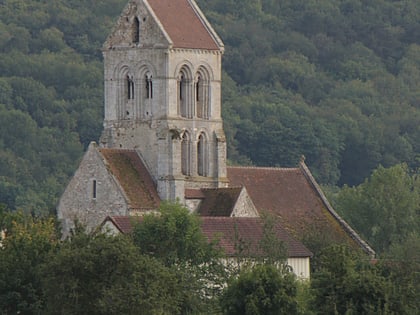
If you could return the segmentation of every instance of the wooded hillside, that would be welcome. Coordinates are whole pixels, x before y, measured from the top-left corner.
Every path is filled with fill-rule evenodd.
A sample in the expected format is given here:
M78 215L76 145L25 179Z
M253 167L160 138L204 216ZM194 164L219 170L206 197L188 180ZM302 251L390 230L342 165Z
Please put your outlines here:
M295 166L301 155L306 155L306 162L321 183L332 185L358 185L379 165L386 167L405 161L412 171L420 166L420 2L416 0L397 1L381 0L197 0L199 4L225 44L223 90L223 114L229 147L228 156L231 163L273 166ZM102 127L103 95L103 76L101 47L127 0L84 1L80 0L2 0L0 6L0 203L4 203L11 209L20 208L37 213L52 210L89 142L98 140Z

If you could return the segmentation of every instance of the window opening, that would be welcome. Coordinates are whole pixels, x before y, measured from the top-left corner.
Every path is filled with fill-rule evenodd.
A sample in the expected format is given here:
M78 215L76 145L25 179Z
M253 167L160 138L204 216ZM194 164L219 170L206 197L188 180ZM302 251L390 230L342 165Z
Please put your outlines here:
M127 76L127 99L129 100L134 99L134 83L133 79L129 76Z
M181 171L183 175L190 175L190 145L189 138L187 133L183 133L185 134L182 136L181 149Z
M146 98L148 99L152 99L153 97L153 87L152 76L147 75L145 76L145 80Z
M197 171L199 176L206 176L206 143L205 138L203 134L202 133L199 137L197 145Z
M92 198L95 199L96 199L97 195L97 181L95 180L93 180L92 187Z
M135 43L139 43L140 41L140 22L138 18L136 16L134 20L133 31L133 42Z

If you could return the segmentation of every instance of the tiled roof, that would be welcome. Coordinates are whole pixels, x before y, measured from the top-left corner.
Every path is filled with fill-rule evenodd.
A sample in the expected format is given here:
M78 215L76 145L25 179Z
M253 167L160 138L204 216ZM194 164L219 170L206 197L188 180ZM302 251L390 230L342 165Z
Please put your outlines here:
M133 223L137 221L140 222L142 217L140 216L108 216L104 221L104 223L108 221L112 222L117 229L123 234L130 234L133 229Z
M330 239L331 242L344 242L356 244L370 254L374 253L372 249L350 228L344 222L324 201L325 197L320 195L320 190L314 189L313 183L308 177L309 170L305 167L293 168L273 168L251 167L228 167L227 172L230 184L236 186L241 185L245 186L258 211L266 211L275 215L279 220L280 224L284 227L294 236L300 239L304 236L313 231L322 231L323 236Z
M204 22L197 13L198 8L194 6L189 0L148 0L149 4L172 41L175 48L205 49L212 50L219 50L220 48L210 29L211 26Z
M220 216L229 217L234 209L237 200L240 194L242 187L233 187L231 188L219 188L209 189L211 188L201 190L205 197L198 210L197 211L200 216Z
M239 240L243 243L249 245L247 253L253 256L260 255L259 242L262 238L263 232L263 221L259 218L205 217L200 217L202 232L209 242L213 240L218 240L220 246L224 251L227 256L233 256L237 253L235 246ZM301 243L288 234L278 223L273 230L286 247L289 258L296 257L311 257L312 253ZM138 216L134 217L124 216L113 216L105 218L105 222L110 220L118 229L122 234L129 234L132 230L134 222L140 222L142 217Z
M142 162L136 151L132 150L114 149L106 149L99 149L99 151L105 159L109 170L115 177L129 200L130 209L143 210L158 209L160 202L160 200L153 181L146 168Z
M188 199L204 199L205 197L205 196L201 189L185 189L185 198Z
M239 243L244 244L248 248L243 254L253 256L261 255L260 242L263 236L263 221L259 218L222 217L201 217L201 226L204 234L209 240L218 240L220 246L225 252L226 256L233 256L238 253L236 248ZM280 224L276 224L273 231L286 247L288 258L295 257L311 257L312 253L300 242L295 239L282 228Z

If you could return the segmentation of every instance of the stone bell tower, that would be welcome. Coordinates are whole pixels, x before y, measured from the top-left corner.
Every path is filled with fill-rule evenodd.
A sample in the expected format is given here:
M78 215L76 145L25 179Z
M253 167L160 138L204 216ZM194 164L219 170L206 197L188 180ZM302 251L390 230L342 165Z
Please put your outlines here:
M143 161L156 184L160 199L184 201L185 189L226 187L228 182L226 176L226 144L221 115L221 59L224 49L223 44L201 11L193 0L131 0L126 6L115 27L103 46L105 90L105 106L104 129L100 142L101 147L121 149L134 149Z

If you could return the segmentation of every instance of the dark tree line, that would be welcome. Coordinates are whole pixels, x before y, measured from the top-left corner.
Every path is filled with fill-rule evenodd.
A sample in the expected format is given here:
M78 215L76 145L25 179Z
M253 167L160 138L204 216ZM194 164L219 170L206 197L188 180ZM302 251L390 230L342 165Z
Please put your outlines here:
M163 205L160 215L150 214L140 223L134 223L133 234L113 236L99 230L88 233L81 227L77 227L73 234L66 240L61 240L54 218L38 218L18 212L11 213L2 207L0 213L0 228L4 233L0 240L0 313L5 314L95 314L247 314L251 315L266 314L328 314L418 314L418 281L408 260L392 261L384 259L373 265L368 257L342 245L328 246L318 253L318 263L312 274L310 282L301 282L284 264L284 259L272 259L245 261L238 270L236 263L227 264L217 242L208 244L199 227L199 219L180 205ZM272 246L280 245L273 241Z

